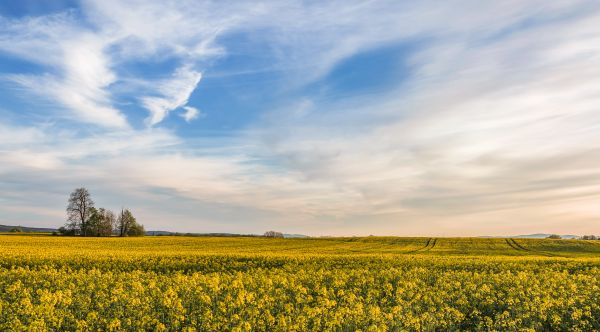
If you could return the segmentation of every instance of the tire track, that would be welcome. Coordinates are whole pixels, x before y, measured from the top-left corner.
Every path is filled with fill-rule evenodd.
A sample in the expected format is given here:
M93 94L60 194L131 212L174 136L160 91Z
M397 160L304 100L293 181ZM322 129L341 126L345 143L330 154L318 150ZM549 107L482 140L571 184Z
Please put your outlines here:
M544 256L551 257L564 257L562 256L545 252L541 251L533 250L525 247L518 243L515 239L511 238L507 238L506 241L509 246L518 251L522 251L531 253Z
M426 248L425 248L421 251L429 251L431 250L436 246L437 242L437 238L433 238L433 240L430 246Z
M523 251L523 249L522 249L517 246L511 241L513 239L505 238L506 242L509 246L515 250L519 251Z
M437 242L437 238L428 238L428 239L424 247L414 250L406 252L404 253L406 254L410 254L420 252L428 251L434 248Z

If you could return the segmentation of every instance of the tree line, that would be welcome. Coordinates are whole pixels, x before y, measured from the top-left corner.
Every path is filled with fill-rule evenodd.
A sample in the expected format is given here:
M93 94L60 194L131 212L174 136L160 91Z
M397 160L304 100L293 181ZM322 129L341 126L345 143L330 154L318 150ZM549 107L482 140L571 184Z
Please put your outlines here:
M584 235L580 238L583 240L600 240L600 236L590 235Z
M583 236L575 238L573 239L584 240L600 240L600 236L590 235L583 235ZM546 237L548 239L562 239L562 236L556 234L552 234Z
M84 187L75 189L69 196L67 208L67 222L64 227L59 228L59 233L63 235L95 237L122 236L145 236L145 231L144 226L138 223L130 210L124 209L117 215L113 212L104 208L96 208L94 203L88 190Z
M264 237L275 238L284 238L284 237L283 233L275 231L268 231L263 234Z

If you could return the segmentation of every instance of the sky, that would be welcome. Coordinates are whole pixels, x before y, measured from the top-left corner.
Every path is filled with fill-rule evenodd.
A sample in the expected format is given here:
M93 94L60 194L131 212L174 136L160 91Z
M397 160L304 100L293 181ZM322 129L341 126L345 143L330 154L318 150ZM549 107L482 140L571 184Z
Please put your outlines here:
M600 2L592 0L410 1L306 1L96 0L68 1L4 0L0 6L0 224L57 227L65 224L67 199L73 189L86 186L97 206L117 210L129 208L146 229L186 232L262 233L268 230L314 235L478 236L538 233L599 234L600 226Z

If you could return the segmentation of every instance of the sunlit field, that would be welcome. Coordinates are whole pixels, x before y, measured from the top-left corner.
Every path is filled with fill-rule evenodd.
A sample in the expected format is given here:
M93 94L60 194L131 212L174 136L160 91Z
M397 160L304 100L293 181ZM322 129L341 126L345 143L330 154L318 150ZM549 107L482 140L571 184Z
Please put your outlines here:
M0 330L18 331L23 330L240 330L302 331L319 330L349 331L454 330L600 330L600 241L460 238L406 238L384 237L297 239L173 237L118 238L87 238L0 234Z

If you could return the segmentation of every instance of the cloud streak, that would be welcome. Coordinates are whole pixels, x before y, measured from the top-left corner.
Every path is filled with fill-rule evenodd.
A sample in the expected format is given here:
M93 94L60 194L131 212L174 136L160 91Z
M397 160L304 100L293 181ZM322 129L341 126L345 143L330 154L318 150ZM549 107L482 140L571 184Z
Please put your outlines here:
M175 72L172 78L161 81L156 83L159 96L147 97L142 97L142 103L146 109L150 112L150 117L145 120L148 125L154 125L160 123L167 115L171 111L186 105L191 94L195 89L202 77L201 73L190 69L186 67L182 67ZM189 107L185 110L191 115L184 117L188 122L195 117L193 111L189 112Z
M184 118L186 122L190 122L200 117L202 114L198 109L190 106L184 106L183 108L186 112L179 115Z

